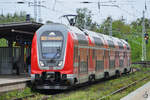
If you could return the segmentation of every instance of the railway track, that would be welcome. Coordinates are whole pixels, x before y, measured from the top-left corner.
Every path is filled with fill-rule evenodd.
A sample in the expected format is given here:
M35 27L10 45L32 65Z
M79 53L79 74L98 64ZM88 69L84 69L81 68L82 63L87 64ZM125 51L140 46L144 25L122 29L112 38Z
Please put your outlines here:
M149 78L150 76L150 75L148 76L147 76L139 80L132 82L132 83L118 89L103 97L97 100L102 100L110 96L123 91L129 88L130 87L131 87L144 80Z
M150 61L138 61L136 62L132 62L132 64L137 64L146 65L150 65Z
M14 100L22 100L30 98L35 97L35 94L33 94L19 98L11 99Z
M29 96L21 97L21 98L16 98L11 100L30 100L31 98L35 98L36 97L36 94L28 95ZM49 96L43 96L42 98L40 98L40 100L48 100ZM30 99L29 98L30 98Z

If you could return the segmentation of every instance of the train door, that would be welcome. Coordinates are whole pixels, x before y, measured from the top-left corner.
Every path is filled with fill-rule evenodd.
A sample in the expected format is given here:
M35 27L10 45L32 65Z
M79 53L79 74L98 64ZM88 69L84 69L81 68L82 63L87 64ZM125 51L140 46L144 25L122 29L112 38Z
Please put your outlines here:
M115 51L115 67L118 68L119 66L119 52L117 51Z
M91 48L89 48L88 51L88 73L91 72Z
M79 48L78 52L79 52L78 60L79 62L78 71L78 75L80 82L80 83L85 82L87 81L88 77L87 73L88 75L88 62L87 49L85 48Z
M79 70L78 72L79 65L79 62L80 58L78 52L78 47L76 45L74 48L74 61L73 59L74 65L74 74L78 77Z
M96 51L97 50L93 49L92 58L92 71L95 75L94 71L95 73L96 63Z
M79 47L78 50L78 75L77 75L80 83L80 72L81 74L80 69L80 64L81 66L80 61L81 63L80 58L80 52L81 54Z
M79 47L78 50L78 64L79 62L78 69L78 76L80 79L80 75L81 71L80 69L81 65L80 54L81 52Z
M96 55L94 56L96 56L95 60L96 64L95 70L97 71L95 72L100 72L104 71L104 50L96 50Z
M114 51L110 51L109 62L109 69L114 70L115 66L115 55Z
M122 68L124 67L124 61L123 58L124 60L123 52L119 52L119 67Z
M109 50L105 50L104 53L104 70L108 70L109 68Z
M130 55L131 57L130 52L127 52L127 58L128 62L127 60L128 64L127 66L129 67L131 63L130 57L131 59Z
M124 52L124 67L127 67L127 52Z
M89 53L88 51L88 72L89 74L94 73L94 67L95 69L94 64L93 62L95 61L95 51L94 50L90 48L89 50L88 48Z

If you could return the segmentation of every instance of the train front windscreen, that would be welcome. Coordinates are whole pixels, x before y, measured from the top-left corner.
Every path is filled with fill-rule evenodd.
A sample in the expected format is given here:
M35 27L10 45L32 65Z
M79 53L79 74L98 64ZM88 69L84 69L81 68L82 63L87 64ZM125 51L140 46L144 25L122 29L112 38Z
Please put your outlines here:
M40 50L39 48L40 52L39 57L41 67L55 67L62 64L64 53L63 54L64 50L63 43L64 43L64 39L62 33L58 31L45 31L47 32L43 32L40 37Z
M62 48L63 42L63 37L61 33L59 32L46 32L42 34L41 39L41 48L42 58L45 59L58 59L61 55Z
M62 41L43 41L42 43L41 41L42 49L42 57L45 59L55 59L56 57L56 59L60 57L61 49L62 45Z

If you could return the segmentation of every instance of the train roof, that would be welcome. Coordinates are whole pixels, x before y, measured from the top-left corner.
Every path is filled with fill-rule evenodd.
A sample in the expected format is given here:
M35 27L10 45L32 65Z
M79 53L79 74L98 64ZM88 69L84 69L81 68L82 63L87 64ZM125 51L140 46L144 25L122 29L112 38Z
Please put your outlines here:
M95 32L84 29L82 30L76 27L72 26L68 26L70 30L76 33L80 34L87 35L92 38L93 38L93 41L98 43L101 44L100 42L102 42L98 40L100 40L105 41L103 40L108 41L108 44L110 47L119 46L119 48L123 49L125 45L127 48L128 49L130 49L130 46L129 45L125 40L110 36ZM104 45L106 45L105 43Z
M85 30L88 34L89 36L93 37L102 38L107 41L112 42L115 44L113 45L119 45L120 49L121 47L122 49L125 44L129 50L130 46L129 45L125 40L114 37L107 35L106 35L99 33L87 30ZM110 46L111 44L110 42L110 44L108 43Z

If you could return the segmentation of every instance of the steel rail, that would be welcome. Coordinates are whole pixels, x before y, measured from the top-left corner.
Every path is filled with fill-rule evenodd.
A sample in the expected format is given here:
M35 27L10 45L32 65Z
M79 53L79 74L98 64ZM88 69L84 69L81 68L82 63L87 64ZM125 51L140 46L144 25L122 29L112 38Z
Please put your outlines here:
M32 94L30 95L18 98L12 99L13 100L23 100L29 98L37 96L35 95L37 94Z
M102 100L110 96L125 90L132 86L133 86L139 82L143 81L144 80L149 78L150 76L150 75L147 76L139 80L135 81L130 84L129 84L126 86L120 88L116 90L105 96L101 98L97 99L98 100Z

